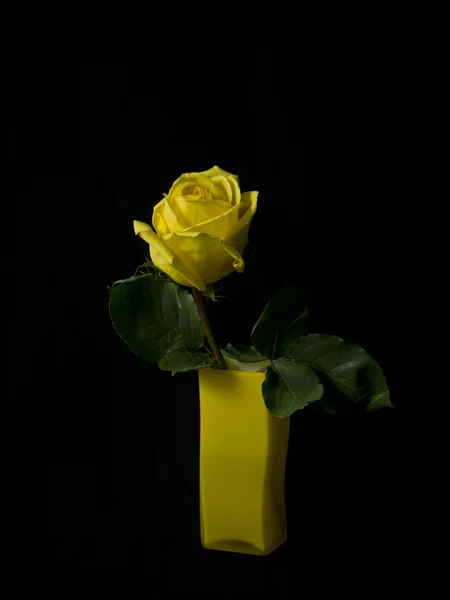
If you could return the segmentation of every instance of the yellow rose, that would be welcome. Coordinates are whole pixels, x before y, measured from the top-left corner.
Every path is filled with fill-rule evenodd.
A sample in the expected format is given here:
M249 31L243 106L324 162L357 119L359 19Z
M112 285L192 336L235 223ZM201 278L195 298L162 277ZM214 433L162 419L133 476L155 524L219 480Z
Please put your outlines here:
M163 271L179 284L205 290L208 284L219 280L234 270L241 272L245 269L242 253L247 242L250 222L256 212L258 191L240 193L238 177L215 166L205 172L184 174L175 181L169 192L154 208L152 223L154 230L148 224L134 220L134 232L150 245L150 254L153 264Z

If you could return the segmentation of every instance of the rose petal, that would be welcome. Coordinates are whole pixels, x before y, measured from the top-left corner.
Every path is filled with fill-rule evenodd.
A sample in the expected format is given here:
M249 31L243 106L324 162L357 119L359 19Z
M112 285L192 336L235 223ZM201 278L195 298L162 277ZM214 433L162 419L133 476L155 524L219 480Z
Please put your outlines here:
M171 228L169 224L169 231L176 231L183 230L218 217L227 212L230 208L230 203L221 200L197 201L188 200L182 196L170 197L166 200L173 213L177 215L178 222L184 224L184 227L175 228Z
M217 281L235 270L241 273L244 269L244 261L240 253L231 245L216 237L200 232L188 232L174 232L164 237L164 241L171 250L183 260L184 264L204 282L207 284Z
M157 236L148 224L138 221L133 222L135 233L150 245L150 254L153 264L172 278L173 280L182 285L195 287L200 290L206 290L206 285L198 275L189 268L180 257L167 246L163 239Z
M239 212L240 208L239 205L233 206L216 218L211 219L197 224L183 231L196 232L202 232L219 238L223 240L227 239L229 233L239 221Z
M212 178L216 176L222 176L228 179L232 178L239 183L239 179L237 175L232 174L224 170L217 166L214 166L206 171L200 172L200 174L210 178Z
M242 213L240 213L240 218L237 224L230 230L226 240L229 243L242 253L248 240L248 231L250 223L257 209L258 191L254 191L241 193L241 202L239 206Z
M165 197L154 207L153 211L152 224L156 231L160 236L165 235L171 231L184 229L190 225L180 218L172 209L172 208Z
M225 194L226 199L231 205L233 198L233 191L231 187L230 181L226 178L222 176L216 176L211 179L211 181L213 181L215 185L220 186L223 190Z
M241 201L241 193L238 180L233 177L235 176L228 178L228 182L229 181L232 188L233 193L232 200L232 204L235 205L239 204Z

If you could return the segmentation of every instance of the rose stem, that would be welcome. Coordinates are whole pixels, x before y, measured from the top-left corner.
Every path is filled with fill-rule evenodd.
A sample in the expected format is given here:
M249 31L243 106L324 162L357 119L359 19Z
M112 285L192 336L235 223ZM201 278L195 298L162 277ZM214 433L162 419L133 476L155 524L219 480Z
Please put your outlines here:
M227 369L226 363L220 349L217 344L210 326L203 297L200 291L196 288L192 287L193 296L196 304L201 323L202 323L208 341L214 356L218 364L221 369Z

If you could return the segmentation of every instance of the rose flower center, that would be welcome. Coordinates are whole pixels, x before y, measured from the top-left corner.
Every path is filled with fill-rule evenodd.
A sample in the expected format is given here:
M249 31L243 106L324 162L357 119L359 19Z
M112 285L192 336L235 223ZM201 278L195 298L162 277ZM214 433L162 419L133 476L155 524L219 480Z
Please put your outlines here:
M185 199L189 201L199 201L212 200L211 195L209 190L199 187L193 184L183 187L182 193Z

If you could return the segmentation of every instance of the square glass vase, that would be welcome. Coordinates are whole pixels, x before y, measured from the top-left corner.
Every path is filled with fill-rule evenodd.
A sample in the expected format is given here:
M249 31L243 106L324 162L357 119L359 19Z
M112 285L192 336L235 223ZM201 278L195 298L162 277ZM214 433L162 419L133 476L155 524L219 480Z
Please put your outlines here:
M200 401L200 509L201 541L204 548L258 555L268 555L286 540L285 469L289 434L290 418L280 419L270 414L265 405L261 388L266 373L206 368L198 370Z

